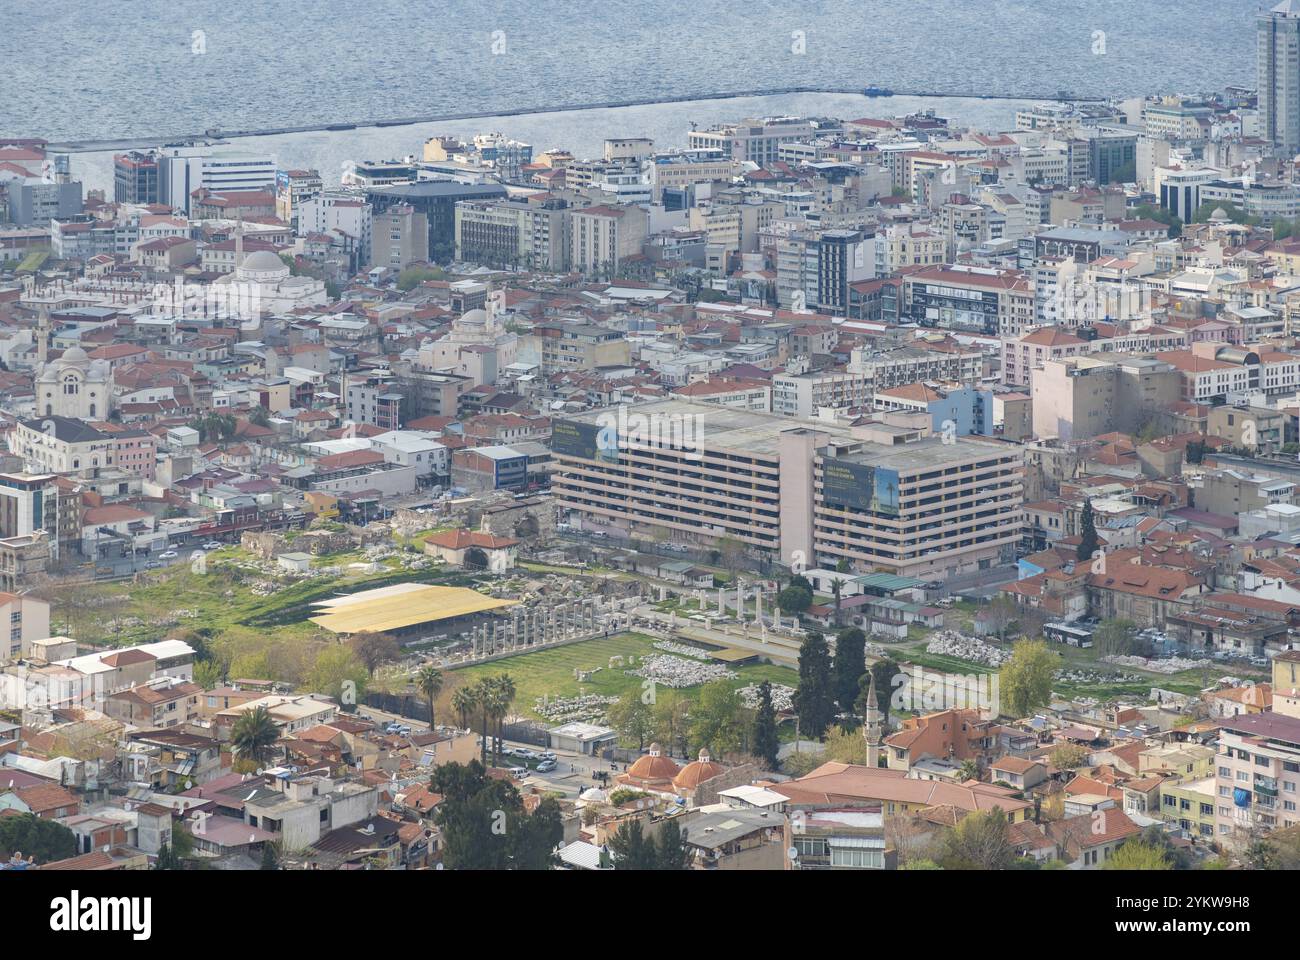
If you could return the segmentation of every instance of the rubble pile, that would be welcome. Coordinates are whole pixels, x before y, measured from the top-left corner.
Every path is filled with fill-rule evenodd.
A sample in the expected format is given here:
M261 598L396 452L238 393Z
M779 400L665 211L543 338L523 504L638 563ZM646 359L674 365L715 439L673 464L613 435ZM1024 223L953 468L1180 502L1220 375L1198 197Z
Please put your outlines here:
M716 664L702 662L669 655L651 655L642 658L639 669L625 671L628 675L650 680L656 684L672 688L682 688L695 686L723 679L735 679L738 675L733 671Z
M1005 650L991 645L980 639L949 630L940 630L935 633L925 649L927 653L949 656L993 667L999 667L1010 658L1010 654Z
M793 708L793 699L795 692L795 688L781 684L771 684L771 697L773 706L776 711L789 710ZM739 688L737 692L746 708L757 709L760 703L759 685L752 684L747 686Z

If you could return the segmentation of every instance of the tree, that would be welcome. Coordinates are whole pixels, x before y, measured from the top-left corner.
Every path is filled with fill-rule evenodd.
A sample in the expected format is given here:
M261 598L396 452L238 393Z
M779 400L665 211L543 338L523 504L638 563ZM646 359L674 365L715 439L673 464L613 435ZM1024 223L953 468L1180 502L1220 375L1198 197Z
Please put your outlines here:
M1111 870L1171 870L1172 866L1164 850L1160 847L1138 839L1134 839L1126 842L1116 849L1104 865L1102 869Z
M361 632L352 636L349 641L349 646L364 665L369 676L373 676L376 669L380 665L398 660L401 655L401 647L398 641L390 634L378 632Z
M658 865L658 852L653 840L645 836L642 822L638 817L622 822L617 832L608 840L615 870L656 870Z
M769 770L776 770L778 765L779 739L771 691L771 681L764 680L759 686L759 704L755 717L752 739L754 754L762 759Z
M1056 667L1057 658L1053 655L1045 641L1024 639L1013 644L1011 658L1002 666L999 677L1001 700L998 712L1017 717L1026 716L1037 708L1048 705L1051 701L1051 689Z
M657 844L657 870L686 870L690 860L690 851L686 844L686 839L677 818L670 818L662 824Z
M707 749L714 757L733 750L742 749L745 745L745 711L738 694L726 680L719 680L703 685L690 714L690 726L691 738L694 746Z
M999 807L989 811L969 813L954 826L945 830L940 846L941 852L937 859L944 869L967 870L999 870L1008 868L1015 857L1008 836L1008 817Z
M182 869L182 865L179 859L171 849L168 844L164 843L160 848L156 858L155 863L152 869L160 871L177 870Z
M493 708L493 716L496 725L495 757L495 762L499 767L501 759L502 740L504 721L513 705L517 692L516 684L508 674L503 673L484 681L489 685L491 693L489 698Z
M444 684L444 676L442 672L432 665L424 665L417 675L416 684L427 701L429 708L429 720L430 730L435 726L435 704Z
M794 706L800 720L800 732L816 739L822 739L835 714L835 694L830 653L824 636L819 632L813 631L808 634L801 645L799 659L799 683L794 698Z
M485 767L476 760L468 764L449 763L436 767L430 782L430 789L443 797L436 809L435 822L443 836L443 864L448 869L498 870L505 869L545 870L556 864L555 848L564 837L558 804L553 797L544 798L532 815L527 812L517 788L508 781L488 777Z
M278 859L273 844L269 841L263 843L260 870L267 871L279 870Z
M842 630L837 634L834 664L836 699L842 713L853 713L859 700L860 680L867 671L865 656L866 637L862 630L855 627Z
M271 746L279 737L279 731L267 708L263 705L242 713L233 724L231 734L231 742L237 758L259 765L264 764L269 756Z
M1139 636L1137 625L1131 621L1120 619L1109 619L1102 622L1094 632L1093 641L1101 655L1126 655L1149 656L1152 651L1151 642Z
M1060 770L1070 770L1077 769L1086 765L1090 755L1088 751L1081 747L1073 744L1061 744L1053 749L1049 754L1050 763Z
M74 857L78 853L76 836L65 826L52 820L46 820L29 813L0 817L0 862L20 854L25 859L30 858L38 865Z
M842 580L836 579L832 585L832 592L834 604L834 610L833 619L834 625L838 628L841 622L842 590Z
M825 748L820 755L821 762L831 761L859 765L866 764L866 741L859 730L846 730L840 727L833 727L826 733Z
M482 739L481 748L481 763L486 766L490 749L494 763L499 764L501 755L501 734L505 718L508 714L516 694L516 687L509 675L504 673L496 676L483 678L471 687L469 696L480 718Z
M473 685L456 688L451 695L451 708L456 714L460 722L460 727L466 729L470 728L472 718L475 714L477 709L476 696Z
M1015 601L1009 596L1005 594L999 594L989 605L985 611L984 620L988 627L999 639L1005 641L1011 625L1018 619L1019 609Z
M745 545L740 541L733 538L725 537L718 540L715 547L719 560L720 565L725 569L734 573L743 567L745 556Z
M957 775L959 780L962 782L979 779L980 770L978 762L972 758L967 758L959 765Z
M348 645L336 644L327 647L320 653L308 677L307 684L312 691L326 695L347 706L354 705L360 701L370 675L365 666Z
M778 606L782 613L798 615L808 610L812 603L813 596L812 592L791 584L779 592L776 599Z
M691 708L691 699L675 690L669 690L657 696L654 706L655 736L666 748L668 752L683 755L687 752L688 721Z
M220 684L222 679L220 666L214 661L209 660L195 663L194 667L193 682L204 690L210 690Z
M1090 500L1085 502L1080 524L1081 528L1081 541L1077 549L1077 560L1091 560L1099 547L1099 541L1095 526L1094 515Z
M622 741L629 745L635 743L639 752L643 751L647 742L655 735L656 720L652 704L644 699L640 687L627 692L616 702L609 707L607 713L607 723L618 732Z

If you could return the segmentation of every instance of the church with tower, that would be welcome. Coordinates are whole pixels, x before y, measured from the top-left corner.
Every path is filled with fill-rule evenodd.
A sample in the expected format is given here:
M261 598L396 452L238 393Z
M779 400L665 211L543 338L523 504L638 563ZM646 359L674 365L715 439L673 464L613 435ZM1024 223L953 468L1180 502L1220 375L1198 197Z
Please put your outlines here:
M49 344L51 333L48 311L43 308L38 322L37 333L38 362L34 378L35 412L37 416L59 416L84 420L107 419L111 408L113 380L111 365L108 360L92 360L81 346L74 346L66 350L57 359L49 360Z

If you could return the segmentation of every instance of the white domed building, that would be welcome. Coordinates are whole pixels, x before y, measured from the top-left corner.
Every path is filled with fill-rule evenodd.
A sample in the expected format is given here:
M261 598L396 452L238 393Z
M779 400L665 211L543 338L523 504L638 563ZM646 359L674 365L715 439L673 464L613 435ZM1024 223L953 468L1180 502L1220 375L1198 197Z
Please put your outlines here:
M252 319L243 314L251 312L250 306L263 315L283 313L301 307L328 305L329 299L324 281L304 276L292 276L292 271L274 251L260 250L241 257L237 254L238 265L234 271L214 281L213 286L231 307L239 306L241 319Z
M106 419L110 412L113 381L111 365L107 359L92 360L82 347L74 346L64 351L60 358L40 364L34 380L35 412L37 416L58 416L85 420Z

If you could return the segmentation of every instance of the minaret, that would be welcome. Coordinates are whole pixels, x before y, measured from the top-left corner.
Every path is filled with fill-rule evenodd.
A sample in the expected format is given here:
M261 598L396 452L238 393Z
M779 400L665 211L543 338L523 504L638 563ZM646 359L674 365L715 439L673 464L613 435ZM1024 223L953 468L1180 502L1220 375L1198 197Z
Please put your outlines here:
M37 339L38 353L38 361L42 369L47 362L50 334L49 308L47 304L41 304L38 310Z
M872 671L865 703L863 733L866 744L866 766L878 768L884 736L884 718L878 706L875 675Z
M234 270L236 277L242 265L243 257L243 245L244 231L241 214L238 220L236 228L234 232L235 242Z

